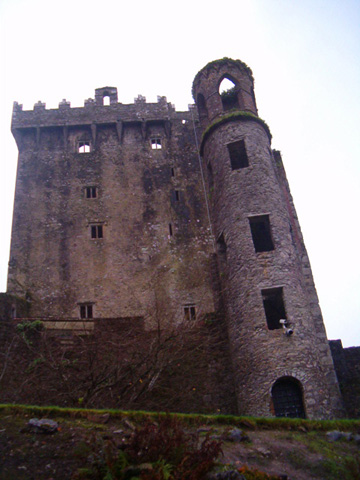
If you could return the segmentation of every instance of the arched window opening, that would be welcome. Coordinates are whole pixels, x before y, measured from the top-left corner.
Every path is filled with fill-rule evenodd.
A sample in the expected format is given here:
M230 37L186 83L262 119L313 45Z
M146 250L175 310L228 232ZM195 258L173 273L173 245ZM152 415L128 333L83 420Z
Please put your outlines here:
M305 412L303 400L303 395L301 385L296 379L289 377L284 377L277 380L272 387L271 394L276 417L305 418Z
M108 93L106 92L105 91L103 98L103 105L105 106L109 106L110 104L110 97Z
M219 86L219 92L223 106L224 111L226 111L235 108L239 108L238 95L237 89L235 83L231 80L225 76L221 82Z
M208 118L208 113L204 96L200 93L199 93L197 97L197 101L196 102L198 110L199 116L201 118Z
M91 145L89 141L81 141L79 142L78 143L78 153L90 153L91 151Z

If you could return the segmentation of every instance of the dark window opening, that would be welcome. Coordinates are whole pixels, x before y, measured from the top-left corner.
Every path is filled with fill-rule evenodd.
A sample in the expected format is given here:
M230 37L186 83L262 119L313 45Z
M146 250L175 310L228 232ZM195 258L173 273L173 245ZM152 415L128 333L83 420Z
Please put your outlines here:
M207 164L208 180L210 192L210 196L212 194L214 185L213 172L212 167L210 162Z
M91 150L90 143L89 141L80 141L82 142L78 142L78 153L90 153Z
M98 238L103 238L103 226L101 225L91 225L91 238L95 239Z
M249 220L253 242L255 248L255 252L264 252L274 250L274 246L271 234L271 231L269 217L268 215L258 216L250 217Z
M158 150L162 148L161 138L152 138L151 141L151 148L154 150Z
M302 388L297 380L289 378L284 378L276 381L272 389L271 393L276 417L305 418L305 411L303 401Z
M180 192L177 190L175 190L174 193L175 197L175 201L180 201Z
M254 104L256 104L255 97L254 89L255 88L251 87L251 95L254 102Z
M187 320L196 320L196 309L195 305L187 305L185 306L184 307L184 319Z
M219 86L219 92L221 99L224 111L226 111L235 108L239 108L238 95L237 89L235 83L228 78L225 77L222 81Z
M262 294L263 302L267 323L269 330L280 329L282 328L282 324L280 322L281 318L286 320L286 315L284 302L283 297L283 288L277 288L262 290Z
M169 224L169 236L171 237L173 234L172 224L170 222Z
M93 317L93 306L90 304L84 304L80 305L80 318L83 319L92 319Z
M206 118L208 117L208 113L204 96L200 93L199 93L197 97L197 101L196 102L198 110L199 116L201 118Z
M226 259L227 250L227 246L225 240L223 232L219 237L217 241L217 248L218 254L222 256Z
M174 177L175 175L175 171L173 167L171 167L171 176Z
M249 166L247 154L244 140L240 140L233 143L228 144L227 146L229 153L231 164L233 170L244 168Z
M97 187L86 187L85 191L86 193L86 198L90 199L93 198L97 198Z

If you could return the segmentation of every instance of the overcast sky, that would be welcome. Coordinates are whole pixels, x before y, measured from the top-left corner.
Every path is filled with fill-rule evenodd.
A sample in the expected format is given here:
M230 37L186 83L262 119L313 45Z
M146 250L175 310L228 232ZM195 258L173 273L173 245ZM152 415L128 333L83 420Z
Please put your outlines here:
M166 1L78 0L55 2L47 0L0 0L0 200L1 212L0 259L0 291L5 291L17 157L16 145L10 133L12 102L17 101L30 110L39 99L46 103L47 108L56 108L64 97L74 106L83 106L84 99L94 96L95 87L110 86L118 87L119 102L130 103L140 93L153 103L159 95L164 95L180 110L186 110L191 101L191 85L195 74L208 62L225 56L244 61L253 70L259 115L268 123L273 136L272 147L281 151L310 259L329 339L342 338L344 346L360 345L360 233L359 218L360 196L360 60L360 0L232 0L217 2L198 0L175 2Z

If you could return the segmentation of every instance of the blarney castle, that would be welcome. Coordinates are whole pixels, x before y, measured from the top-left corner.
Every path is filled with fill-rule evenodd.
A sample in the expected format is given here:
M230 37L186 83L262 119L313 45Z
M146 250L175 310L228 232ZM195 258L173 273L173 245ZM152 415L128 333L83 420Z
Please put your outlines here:
M1 296L2 318L37 318L56 335L94 334L94 326L99 319L142 318L147 331L155 328L153 314L161 301L162 316L168 325L181 323L184 319L194 323L218 315L223 318L231 376L227 375L223 382L231 382L236 413L243 415L327 418L344 416L343 400L317 297L308 257L279 151L271 149L271 130L258 115L252 71L243 62L225 58L208 64L197 73L192 86L195 105L181 113L163 96L154 104L139 95L132 104L118 103L117 88L107 87L95 89L95 98L86 100L83 108L72 108L66 100L60 101L58 109L48 109L39 101L31 111L23 111L22 105L14 103L12 129L19 151L7 293ZM340 341L332 346L339 365L344 355ZM220 86L225 78L233 87L222 92Z

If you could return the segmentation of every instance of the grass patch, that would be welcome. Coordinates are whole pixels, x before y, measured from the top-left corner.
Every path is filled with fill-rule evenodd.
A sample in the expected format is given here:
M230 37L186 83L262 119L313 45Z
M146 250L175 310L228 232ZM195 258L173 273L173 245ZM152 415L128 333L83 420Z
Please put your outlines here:
M229 415L194 414L140 411L131 411L111 409L97 409L71 408L52 406L41 406L10 404L0 404L0 413L4 414L27 415L86 419L88 415L95 414L101 415L108 413L112 419L124 419L126 418L135 422L141 422L145 420L159 420L169 416L173 416L187 424L195 426L200 425L223 425L236 426L243 429L247 429L291 431L309 432L312 431L326 431L337 430L351 432L356 432L360 430L360 420L338 419L340 420L315 420L280 418L250 417Z
M226 123L231 122L234 120L250 121L254 121L259 124L263 126L270 140L271 140L272 136L269 128L265 121L252 113L244 111L238 110L234 110L218 118L206 128L202 136L200 148L200 154L203 155L204 144L209 135L219 126Z

